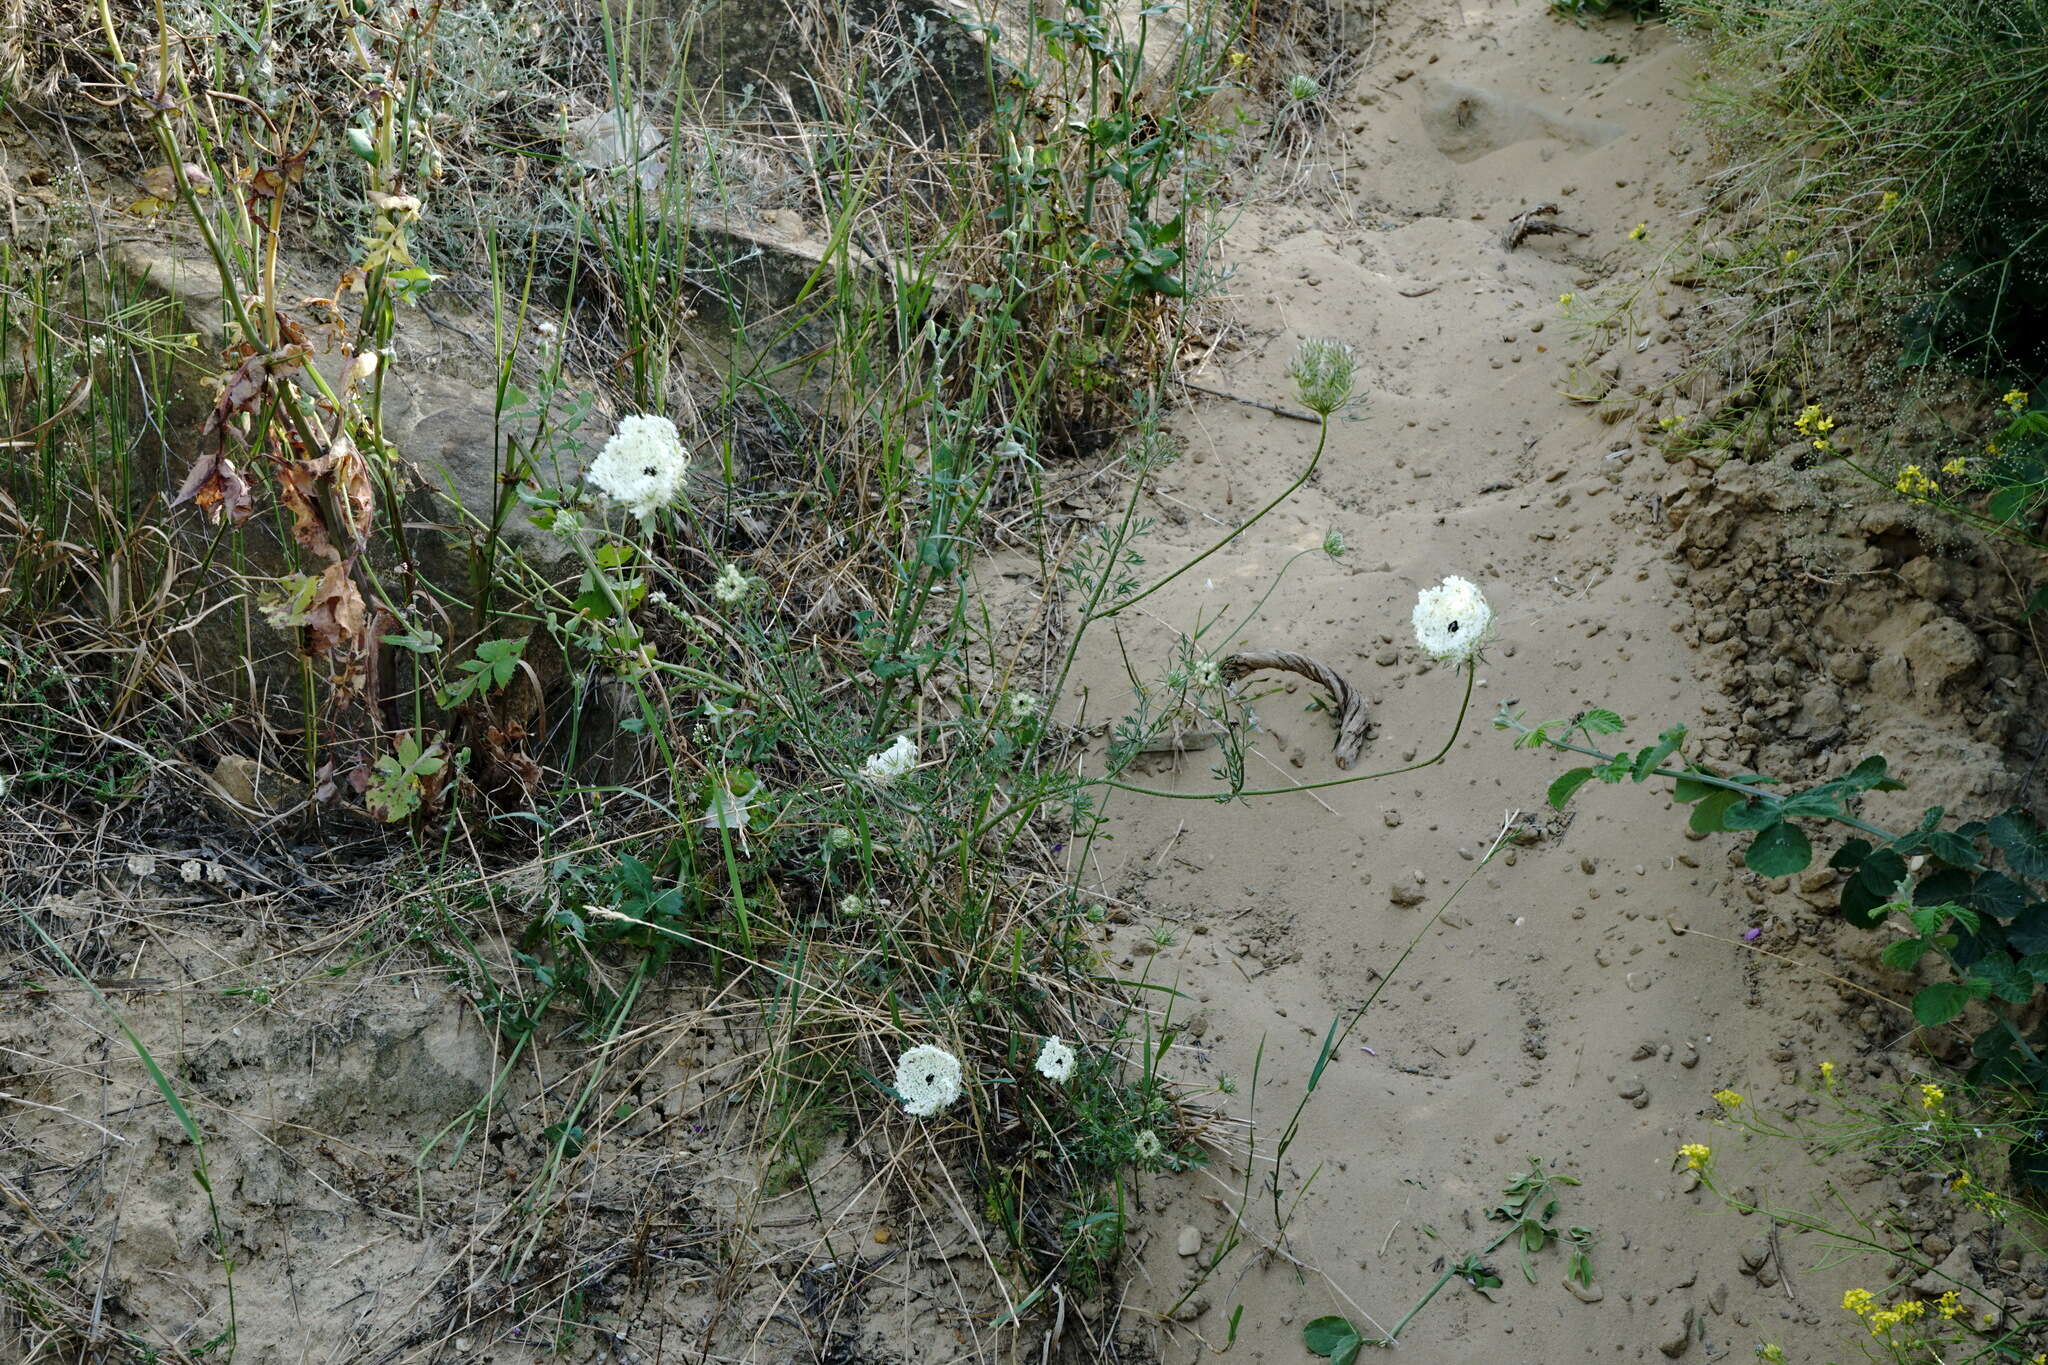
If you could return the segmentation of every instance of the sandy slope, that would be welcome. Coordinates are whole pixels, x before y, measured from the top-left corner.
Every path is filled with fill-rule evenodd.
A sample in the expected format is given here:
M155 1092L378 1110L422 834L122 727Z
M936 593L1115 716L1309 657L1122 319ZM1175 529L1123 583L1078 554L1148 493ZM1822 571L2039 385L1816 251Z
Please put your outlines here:
M1120 657L1166 665L1175 635L1222 616L1205 649L1243 621L1285 557L1338 528L1354 548L1342 562L1304 558L1243 629L1238 645L1316 653L1370 692L1377 731L1361 769L1385 768L1441 745L1458 702L1452 677L1418 662L1406 621L1416 590L1452 572L1480 582L1502 619L1465 731L1445 765L1419 774L1240 805L1124 798L1090 876L1136 914L1126 946L1139 966L1156 925L1174 934L1147 964L1199 1007L1195 1069L1247 1082L1264 1047L1257 1115L1269 1145L1299 1093L1330 1018L1360 1001L1517 808L1538 815L1556 760L1517 752L1488 724L1495 704L1514 697L1539 716L1604 704L1629 717L1635 738L1698 715L1702 694L1674 624L1681 615L1649 503L1664 469L1628 424L1608 426L1558 393L1580 351L1558 296L1652 280L1639 311L1656 327L1655 260L1701 159L1681 118L1689 56L1661 30L1607 24L1581 31L1529 0L1488 6L1398 5L1382 19L1376 58L1337 109L1322 148L1338 188L1252 205L1230 238L1231 298L1250 339L1199 376L1206 386L1291 403L1284 367L1300 337L1333 336L1358 346L1369 405L1338 429L1317 478L1294 501L1095 640L1086 681L1097 717L1129 695ZM1329 1311L1392 1326L1452 1259L1493 1239L1483 1213L1531 1155L1585 1182L1566 1194L1561 1220L1597 1230L1598 1303L1566 1292L1560 1253L1545 1252L1532 1287L1506 1252L1498 1305L1453 1284L1405 1333L1405 1354L1424 1361L1655 1358L1697 1311L1689 1357L1748 1356L1760 1339L1817 1360L1837 1337L1796 1320L1841 1292L1792 1258L1795 1296L1738 1274L1738 1250L1767 1230L1682 1191L1673 1149L1714 1134L1702 1117L1715 1087L1775 1073L1785 1022L1754 987L1753 958L1733 944L1747 910L1721 842L1688 842L1679 816L1650 787L1586 792L1576 821L1482 869L1328 1070L1281 1180L1292 1198L1320 1163L1284 1244L1312 1273L1238 1253L1197 1292L1208 1311L1161 1336L1165 1360L1195 1360L1227 1340L1232 1309L1245 1306L1234 1356L1301 1361L1300 1323ZM1160 510L1195 513L1146 552L1166 566L1266 499L1309 460L1315 428L1207 398L1174 422L1188 450ZM1150 1213L1146 1306L1171 1305L1215 1243L1240 1173L1218 1168ZM1304 685L1258 706L1268 732L1247 764L1253 787L1333 779L1329 723ZM1543 237L1510 254L1499 240L1509 215L1548 199L1588 238ZM1192 792L1213 783L1201 754L1155 765L1153 781ZM1625 365L1645 376L1670 367L1672 349L1652 333ZM1201 1256L1176 1255L1182 1225L1203 1233ZM1419 906L1389 899L1401 878L1421 883ZM1674 936L1673 921L1717 935Z

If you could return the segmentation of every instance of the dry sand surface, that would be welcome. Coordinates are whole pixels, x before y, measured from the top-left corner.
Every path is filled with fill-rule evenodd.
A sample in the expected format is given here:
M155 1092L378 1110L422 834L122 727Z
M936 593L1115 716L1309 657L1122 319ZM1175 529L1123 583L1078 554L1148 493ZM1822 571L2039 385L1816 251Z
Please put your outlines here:
M1357 346L1367 406L1340 425L1311 486L1235 543L1104 631L1087 658L1088 707L1110 715L1130 693L1122 659L1166 661L1178 635L1316 654L1369 693L1376 732L1360 769L1390 768L1438 749L1457 710L1457 682L1418 659L1406 620L1417 590L1453 573L1480 583L1501 620L1463 733L1444 765L1409 775L1236 805L1123 797L1089 874L1136 922L1122 939L1125 967L1185 991L1190 1073L1235 1078L1241 1094L1220 1107L1240 1118L1258 1064L1259 1181L1332 1019L1358 1006L1430 914L1472 877L1325 1073L1279 1181L1292 1210L1280 1256L1235 1255L1203 1274L1239 1200L1241 1168L1150 1187L1141 1303L1156 1309L1203 1281L1160 1347L1166 1361L1196 1361L1224 1344L1243 1304L1233 1357L1301 1361L1300 1325L1327 1312L1390 1328L1453 1260L1498 1235L1483 1216L1531 1156L1584 1182L1562 1193L1561 1221L1594 1228L1597 1294L1568 1292L1554 1247L1527 1283L1509 1248L1492 1258L1508 1282L1491 1304L1454 1283L1403 1333L1403 1356L1428 1362L1748 1357L1765 1340L1806 1361L1840 1353L1840 1291L1858 1272L1812 1270L1819 1251L1784 1240L1788 1273L1741 1274L1768 1228L1729 1212L1673 1168L1681 1142L1723 1143L1727 1168L1795 1201L1815 1185L1789 1150L1748 1154L1708 1123L1717 1086L1793 1096L1819 1058L1852 1056L1827 990L1740 944L1744 929L1774 921L1720 839L1694 843L1656 786L1584 791L1567 822L1542 805L1557 758L1516 752L1489 719L1510 698L1538 719L1600 704L1626 716L1639 743L1672 722L1698 723L1707 691L1693 639L1693 604L1673 580L1666 466L1630 420L1611 426L1559 394L1586 345L1562 317L1560 294L1640 295L1625 367L1646 377L1674 371L1680 356L1658 267L1707 165L1705 138L1683 121L1690 54L1662 28L1571 24L1525 3L1390 6L1373 57L1307 161L1319 170L1246 212L1226 247L1243 346L1215 355L1196 378L1207 387L1279 404L1295 401L1284 369L1300 338L1335 337ZM1310 459L1315 427L1204 397L1172 423L1188 454L1168 478L1152 565L1171 565L1261 504ZM1266 729L1245 767L1252 788L1334 780L1330 721L1300 683L1257 705ZM1510 215L1548 200L1587 237L1546 236L1507 252L1500 239ZM1208 756L1154 762L1148 779L1181 792L1214 789ZM1281 563L1334 527L1353 547L1340 563L1312 554L1266 597ZM1476 866L1514 811L1545 827L1542 839ZM1252 1242L1273 1237L1272 1216L1253 1199Z

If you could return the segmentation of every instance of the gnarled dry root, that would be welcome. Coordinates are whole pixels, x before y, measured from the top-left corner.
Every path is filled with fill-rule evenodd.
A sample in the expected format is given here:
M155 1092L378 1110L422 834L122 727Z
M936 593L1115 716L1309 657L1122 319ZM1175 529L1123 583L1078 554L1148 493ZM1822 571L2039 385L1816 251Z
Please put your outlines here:
M1367 738L1368 719L1365 700L1335 670L1315 659L1295 651L1241 651L1222 660L1222 673L1226 681L1234 682L1255 671L1276 670L1292 672L1314 681L1330 693L1338 724L1338 735L1333 748L1334 759L1339 769L1350 769L1356 761Z

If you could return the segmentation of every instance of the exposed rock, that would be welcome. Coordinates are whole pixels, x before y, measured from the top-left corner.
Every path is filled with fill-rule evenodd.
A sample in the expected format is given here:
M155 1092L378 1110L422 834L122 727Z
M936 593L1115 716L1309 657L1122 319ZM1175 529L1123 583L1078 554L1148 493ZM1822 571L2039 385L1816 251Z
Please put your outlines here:
M1900 648L1909 670L1914 693L1922 703L1933 702L1947 685L1970 674L1981 664L1984 654L1983 643L1961 622L1949 617L1942 617L1922 626L1911 634Z
M1423 903L1427 898L1422 886L1422 880L1419 874L1411 872L1397 879L1389 887L1388 898L1393 905L1404 907L1411 907Z
M1677 1358L1686 1353L1692 1341L1695 1310L1689 1303L1679 1316L1659 1338L1658 1349L1667 1358Z

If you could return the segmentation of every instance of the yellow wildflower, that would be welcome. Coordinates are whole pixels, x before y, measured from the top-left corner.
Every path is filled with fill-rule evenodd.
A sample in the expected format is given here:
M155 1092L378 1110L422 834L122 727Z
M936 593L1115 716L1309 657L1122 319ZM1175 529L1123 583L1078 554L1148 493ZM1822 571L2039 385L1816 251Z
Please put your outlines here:
M1959 477L1965 473L1967 466L1967 457L1958 456L1940 465L1940 472L1947 475Z
M1950 1187L1952 1191L1961 1191L1973 1184L1973 1176L1966 1170L1959 1170L1952 1179Z
M1732 1110L1742 1105L1744 1098L1739 1092L1724 1088L1713 1092L1713 1098L1725 1108Z
M1688 1143L1679 1148L1678 1155L1686 1160L1688 1168L1694 1170L1703 1169L1711 1155L1711 1149L1706 1144Z
M1895 481L1895 490L1911 499L1922 500L1940 492L1940 487L1918 464L1908 464L1901 469Z
M1937 1302L1937 1310L1942 1318L1952 1320L1964 1312L1959 1300L1959 1295L1957 1291L1952 1290L1944 1293Z
M1831 1061L1822 1061L1819 1066L1819 1074L1822 1084L1831 1091L1834 1086L1836 1065Z
M1889 212L1900 200L1900 193L1895 190L1887 190L1882 194L1879 206L1879 213Z
M1575 293L1566 292L1558 296L1558 301L1561 306L1568 308L1572 306L1575 301L1576 297Z
M2016 413L2025 409L2029 399L2029 393L2014 389L2006 392L2001 398L2001 402Z
M1836 424L1835 419L1828 415L1819 404L1807 404L1795 421L1795 428L1803 434L1810 436L1820 436L1832 430Z
M1919 1087L1922 1109L1936 1111L1940 1109L1946 1097L1943 1088L1931 1083L1924 1083Z
M1639 222L1628 234L1629 240L1640 241L1646 237L1648 231L1646 222Z
M1842 1301L1842 1308L1859 1316L1868 1316L1874 1307L1875 1296L1865 1288L1853 1288L1845 1292Z
M1996 442L1987 442L1986 447L1986 452L1995 457L1999 456L2002 452Z
M1766 1343L1759 1346L1756 1353L1759 1359L1766 1362L1770 1365L1784 1365L1785 1357L1782 1347L1775 1344Z
M1788 248L1783 253L1781 258L1782 264L1789 265L1797 261L1800 253L1795 249Z

